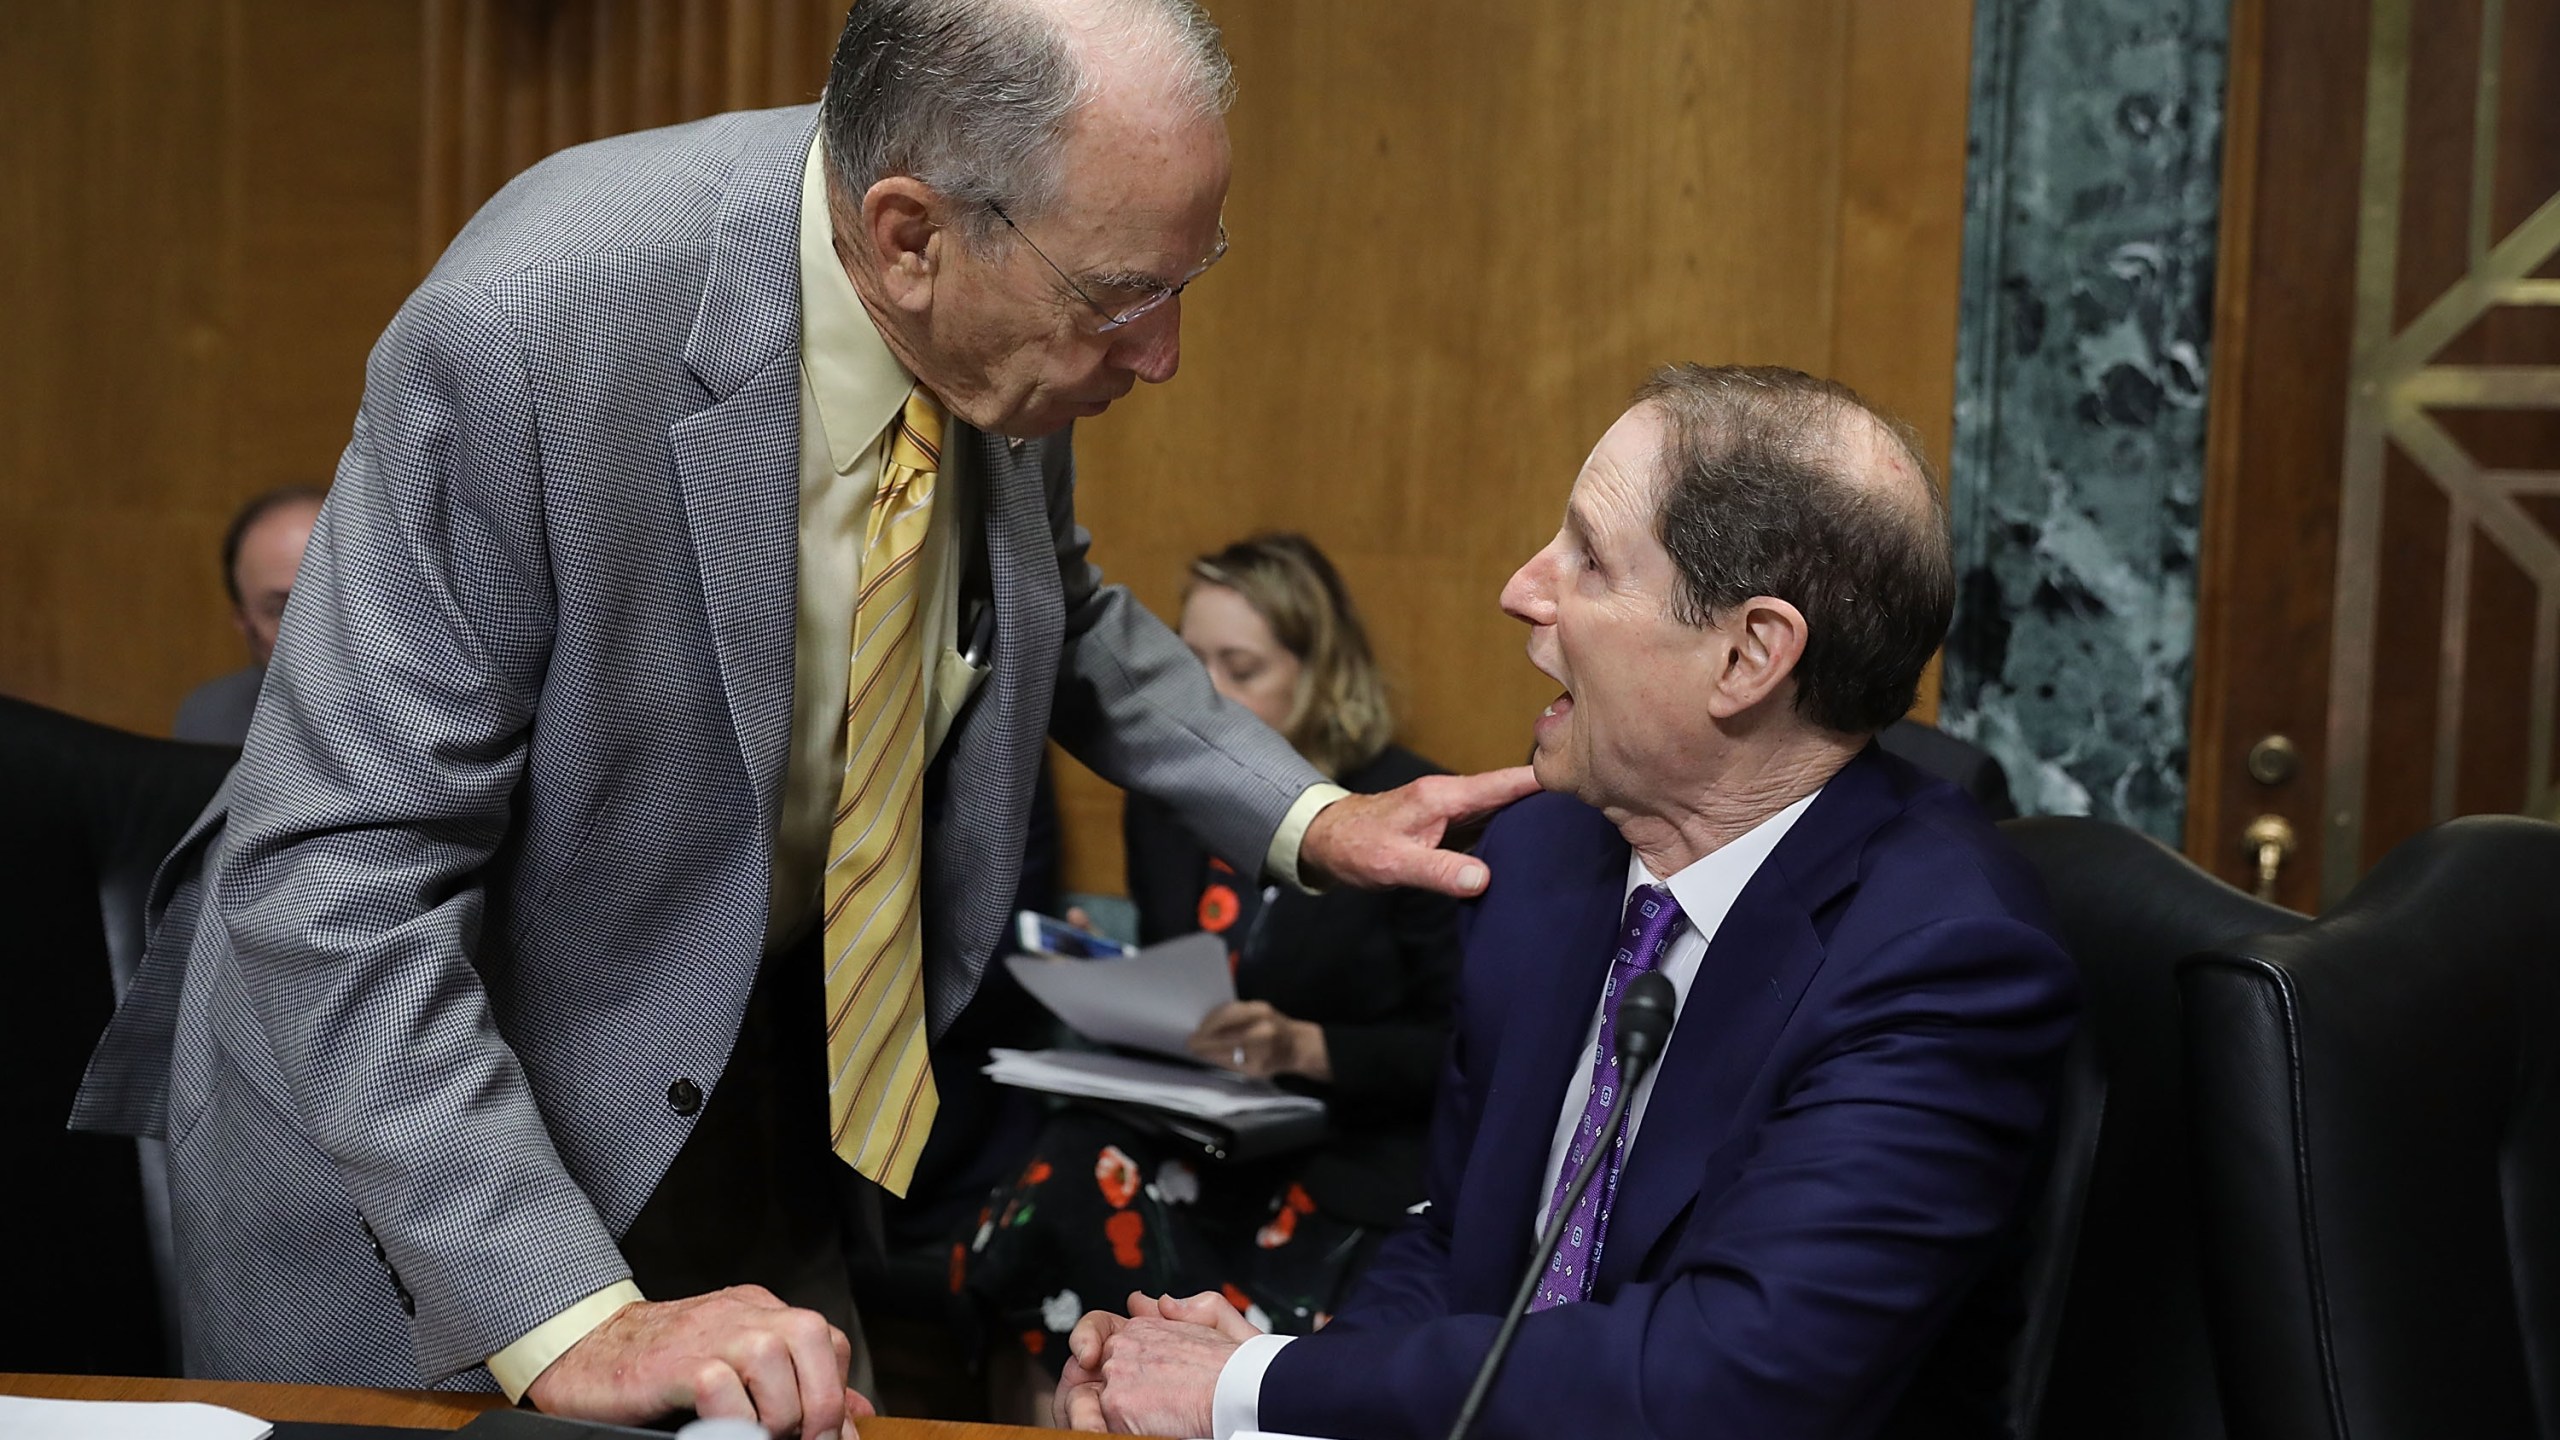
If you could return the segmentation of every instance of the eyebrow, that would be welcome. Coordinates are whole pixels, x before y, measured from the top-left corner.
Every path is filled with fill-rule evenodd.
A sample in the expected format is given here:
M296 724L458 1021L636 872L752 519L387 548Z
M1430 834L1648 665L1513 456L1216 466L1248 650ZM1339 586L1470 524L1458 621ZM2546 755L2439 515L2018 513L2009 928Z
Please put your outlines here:
M1582 545L1596 551L1599 547L1594 533L1583 517L1578 502L1569 500L1563 519L1563 529Z
M1226 234L1222 221L1219 232L1221 244L1197 268L1168 276L1133 270L1088 272L1080 283L1097 288L1111 288L1153 292L1175 290L1198 279L1223 258Z

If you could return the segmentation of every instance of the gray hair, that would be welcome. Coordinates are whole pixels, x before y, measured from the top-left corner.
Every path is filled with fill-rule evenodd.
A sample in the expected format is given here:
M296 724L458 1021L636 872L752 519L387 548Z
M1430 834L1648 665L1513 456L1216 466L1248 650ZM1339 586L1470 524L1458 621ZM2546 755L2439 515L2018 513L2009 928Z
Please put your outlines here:
M886 176L908 174L963 204L962 227L972 240L983 239L997 224L990 207L1000 205L1018 220L1040 214L1059 197L1064 141L1074 111L1091 99L1095 82L1069 21L1057 4L1022 0L859 0L851 9L834 56L822 104L822 132L831 177L855 198ZM1223 113L1233 97L1232 69L1216 25L1195 0L1099 0L1084 7L1098 41L1139 52L1207 114Z

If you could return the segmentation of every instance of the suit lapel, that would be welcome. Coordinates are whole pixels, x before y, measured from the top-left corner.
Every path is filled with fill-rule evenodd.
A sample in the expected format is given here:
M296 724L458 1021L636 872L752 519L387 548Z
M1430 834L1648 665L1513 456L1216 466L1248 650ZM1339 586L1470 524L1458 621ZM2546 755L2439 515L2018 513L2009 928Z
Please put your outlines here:
M1714 936L1687 995L1609 1216L1595 1292L1604 1296L1643 1273L1643 1265L1671 1225L1698 1199L1708 1157L1765 1117L1749 1103L1770 1053L1826 957L1814 917L1854 882L1864 841L1902 807L1872 746L1840 771L1752 877Z
M797 580L799 421L797 196L810 131L797 125L777 133L780 142L742 156L722 201L702 299L685 348L685 359L714 402L669 429L675 481L687 517L715 656L756 808L758 835L773 833L787 755L793 693Z
M1565 862L1531 875L1535 862L1511 861L1496 884L1532 885L1538 889L1480 915L1476 926L1506 926L1503 949L1515 992L1501 1004L1502 1028L1489 1040L1491 1070L1473 1148L1460 1212L1486 1219L1459 1232L1485 1247L1482 1255L1453 1257L1452 1271L1482 1292L1461 1297L1460 1309L1499 1309L1506 1304L1535 1239L1532 1230L1551 1183L1546 1166L1568 1085L1589 1068L1582 1044L1600 997L1623 903L1628 848L1598 812L1576 808L1559 812L1565 829L1588 818L1592 838L1571 837L1553 849Z

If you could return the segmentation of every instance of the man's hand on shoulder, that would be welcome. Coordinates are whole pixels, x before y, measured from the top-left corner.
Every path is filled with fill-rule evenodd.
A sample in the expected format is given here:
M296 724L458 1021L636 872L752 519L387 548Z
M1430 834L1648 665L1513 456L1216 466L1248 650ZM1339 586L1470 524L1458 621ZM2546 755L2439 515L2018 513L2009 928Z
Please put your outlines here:
M1097 1311L1088 1313L1069 1335L1069 1354L1055 1398L1055 1422L1063 1428L1093 1432L1197 1437L1211 1433L1217 1380L1238 1345L1263 1333L1214 1291L1183 1298L1130 1295L1128 1318Z
M836 1440L848 1420L873 1413L868 1402L845 1386L852 1351L847 1336L814 1311L789 1307L762 1287L750 1285L668 1302L637 1301L624 1307L556 1359L529 1387L526 1398L545 1413L622 1424L641 1424L689 1408L705 1418L751 1419L775 1434L795 1432L812 1440Z
M1347 795L1324 807L1310 822L1300 846L1299 868L1306 879L1369 888L1409 886L1464 898L1481 893L1490 877L1483 863L1467 855L1437 848L1449 830L1483 817L1538 790L1534 770L1521 766L1464 776L1425 776L1389 792Z

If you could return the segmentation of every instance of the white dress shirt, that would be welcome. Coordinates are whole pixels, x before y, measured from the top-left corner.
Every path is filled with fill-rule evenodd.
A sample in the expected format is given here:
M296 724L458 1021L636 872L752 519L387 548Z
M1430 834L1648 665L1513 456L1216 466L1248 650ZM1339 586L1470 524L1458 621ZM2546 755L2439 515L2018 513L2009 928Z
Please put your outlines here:
M1630 853L1621 901L1644 885L1658 883L1670 889L1688 922L1657 965L1675 991L1675 1025L1663 1057L1678 1039L1677 1016L1717 930L1740 894L1776 846L1818 796L1819 790L1778 811L1747 832L1668 877L1655 877L1637 854ZM1264 1335L1242 1343L1222 1368L1213 1396L1213 1440L1257 1430L1261 1381L1272 1360L1293 1337ZM1546 1184L1533 1225L1531 1244L1543 1235L1556 1183L1590 1094L1591 1066L1603 1018L1601 1006L1595 1006L1559 1113L1545 1168ZM1637 1083L1624 1129L1622 1157L1632 1154L1651 1093L1664 1062L1657 1062ZM1611 955L1605 950L1573 961L1607 967Z

